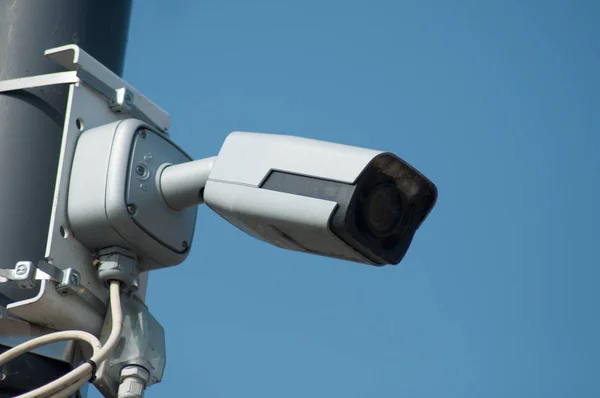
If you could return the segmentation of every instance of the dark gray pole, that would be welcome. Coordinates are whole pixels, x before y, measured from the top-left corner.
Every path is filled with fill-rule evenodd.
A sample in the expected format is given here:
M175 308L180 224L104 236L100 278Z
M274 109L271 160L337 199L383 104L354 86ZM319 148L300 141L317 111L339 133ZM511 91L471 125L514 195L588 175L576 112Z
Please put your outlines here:
M67 94L67 86L54 86L4 94L0 94L0 267L10 268L18 261L25 260L36 261L42 259L45 248L56 175ZM44 57L44 50L67 44L76 44L117 74L122 76L132 4L130 0L0 0L0 80L57 72L63 70ZM30 297L32 292L12 287L8 284L0 284L0 306ZM14 394L21 388L25 391L37 386L29 384L22 386L10 386L10 393ZM3 390L9 391L6 380L0 382L0 396ZM30 371L42 373L42 369L37 368Z

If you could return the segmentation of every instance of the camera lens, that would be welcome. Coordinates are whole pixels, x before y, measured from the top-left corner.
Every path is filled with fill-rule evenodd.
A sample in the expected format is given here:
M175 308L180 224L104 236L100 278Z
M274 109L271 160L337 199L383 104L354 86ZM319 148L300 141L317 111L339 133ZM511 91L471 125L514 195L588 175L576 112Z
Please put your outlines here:
M363 216L370 232L375 236L379 238L384 238L389 236L395 232L402 220L402 199L396 187L390 184L383 184L375 188L366 200Z

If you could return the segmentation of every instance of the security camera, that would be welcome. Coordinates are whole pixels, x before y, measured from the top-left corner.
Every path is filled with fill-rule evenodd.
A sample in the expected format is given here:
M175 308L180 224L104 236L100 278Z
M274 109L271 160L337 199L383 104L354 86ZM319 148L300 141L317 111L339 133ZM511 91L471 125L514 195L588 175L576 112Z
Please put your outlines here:
M406 254L415 233L432 209L437 199L437 188L433 183L405 161L390 153L286 135L235 132L228 136L212 166L203 194L203 199L210 208L229 222L250 235L282 248L379 266L399 263Z
M17 288L31 289L39 285L37 297L8 304L7 310L17 319L62 331L33 339L0 355L0 368L12 358L40 346L70 338L89 343L92 357L68 374L24 396L70 396L89 380L107 397L141 396L146 387L162 380L166 358L164 330L143 302L146 272L182 263L189 254L195 233L198 205L205 204L233 225L252 236L282 248L378 266L401 262L416 232L437 202L437 187L407 162L391 153L284 135L236 132L227 137L217 157L194 160L169 138L169 115L74 44L46 51L48 57L68 69L58 81L55 73L0 82L0 92L69 82L61 150L44 259L24 259L13 268L0 268L0 283L14 283Z
M144 271L180 264L187 257L194 233L197 205L203 203L239 229L259 239L282 248L374 265L398 264L406 254L414 235L433 207L437 198L437 187L408 163L390 153L286 135L234 132L227 137L217 157L194 161L165 135L138 120L128 119L91 129L81 134L74 157L69 189L68 210L70 225L75 237L92 252L116 245L131 251L137 256L139 270Z

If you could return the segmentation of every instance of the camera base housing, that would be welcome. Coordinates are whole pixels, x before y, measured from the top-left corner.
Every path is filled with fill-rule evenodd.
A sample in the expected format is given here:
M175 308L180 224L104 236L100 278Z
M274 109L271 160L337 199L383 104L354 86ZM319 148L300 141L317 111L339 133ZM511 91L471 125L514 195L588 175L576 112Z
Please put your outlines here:
M163 169L169 166L191 161L190 157L164 135L152 129L148 124L136 119L128 119L90 129L82 133L75 151L68 195L68 215L70 227L76 239L93 252L112 246L118 246L136 253L138 270L147 271L179 264L187 258L192 242L196 219L197 206L175 211L164 201L160 188L160 178Z

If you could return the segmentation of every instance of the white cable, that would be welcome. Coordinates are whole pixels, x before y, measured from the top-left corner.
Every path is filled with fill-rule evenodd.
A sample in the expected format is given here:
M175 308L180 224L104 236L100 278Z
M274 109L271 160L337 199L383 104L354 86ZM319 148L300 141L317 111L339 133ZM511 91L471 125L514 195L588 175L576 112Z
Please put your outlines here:
M92 366L88 363L84 363L64 376L44 386L17 397L18 398L46 398L52 394L58 392L60 397L63 390L70 390L73 384L78 384L82 381L82 386L92 375ZM120 300L120 286L118 281L110 281L110 301L112 316L112 330L105 344L98 353L91 358L97 365L101 364L118 343L122 328L122 312Z
M78 390L72 390L78 385L78 389L89 380L92 375L92 366L88 363L84 363L65 375L43 386L14 398L58 398L67 397ZM99 349L92 344L94 348L94 353L91 360L99 366L108 356L118 343L122 328L123 317L120 298L120 282L112 280L110 283L110 301L112 317L112 327L111 332L105 344ZM72 338L80 340L88 341L89 333L83 332L70 332L57 332L28 341L8 351L0 356L0 366L19 355L45 344L53 343L59 341L63 341L67 338L62 337L58 341L56 335L67 336L63 333L73 333ZM46 343L39 343L43 341Z
M67 398L78 391L81 387L87 383L89 379L82 378L77 382L66 388L48 397L49 398Z
M61 331L41 336L28 341L13 348L0 355L0 367L15 358L34 349L49 344L69 340L78 340L86 342L93 348L93 354L96 354L100 350L102 346L99 340L93 335L87 332L81 331Z

